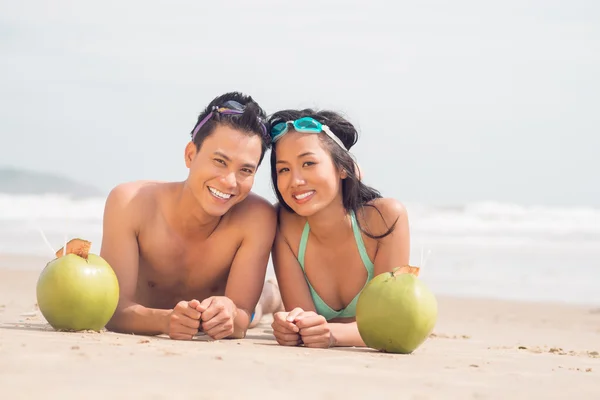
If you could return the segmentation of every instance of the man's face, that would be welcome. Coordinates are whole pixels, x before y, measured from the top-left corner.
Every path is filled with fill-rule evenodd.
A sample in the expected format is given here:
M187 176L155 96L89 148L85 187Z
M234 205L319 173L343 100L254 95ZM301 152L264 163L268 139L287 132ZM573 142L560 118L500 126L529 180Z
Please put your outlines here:
M188 184L195 198L206 213L212 216L222 216L234 205L245 199L248 195L252 188L262 149L261 138L257 135L251 135L226 125L218 125L210 136L205 138L199 150L197 152L194 144L189 144L186 150L186 164L189 169Z

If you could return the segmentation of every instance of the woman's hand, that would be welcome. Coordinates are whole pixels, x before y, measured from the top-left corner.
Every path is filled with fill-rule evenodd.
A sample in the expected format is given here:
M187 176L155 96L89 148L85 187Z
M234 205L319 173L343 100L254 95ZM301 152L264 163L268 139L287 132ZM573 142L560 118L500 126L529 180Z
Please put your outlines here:
M315 348L328 348L334 346L336 342L335 338L332 334L328 323L324 317L312 311L307 312L302 312L294 318L295 326L299 329L300 338L306 347Z
M296 308L290 312L277 312L273 314L273 324L272 322L273 333L278 343L284 346L296 346L302 343L300 335L300 330L294 322L297 316L304 312L301 308Z

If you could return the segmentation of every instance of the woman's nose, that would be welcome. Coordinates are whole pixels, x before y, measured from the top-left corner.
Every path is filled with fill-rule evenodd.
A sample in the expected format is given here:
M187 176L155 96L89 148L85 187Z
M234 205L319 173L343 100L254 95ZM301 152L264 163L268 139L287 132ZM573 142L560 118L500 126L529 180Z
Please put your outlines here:
M306 183L302 173L299 171L292 171L292 184L294 187L303 185Z

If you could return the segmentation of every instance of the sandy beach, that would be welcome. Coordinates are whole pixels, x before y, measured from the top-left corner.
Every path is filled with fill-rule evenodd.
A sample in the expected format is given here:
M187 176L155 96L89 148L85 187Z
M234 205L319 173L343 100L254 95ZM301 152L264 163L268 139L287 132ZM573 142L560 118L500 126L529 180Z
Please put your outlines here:
M124 398L165 399L169 398L192 399L252 398L263 399L341 399L345 398L410 399L563 399L600 399L600 306L573 306L545 303L529 303L482 299L464 299L439 296L439 319L433 335L411 355L382 354L369 349L343 348L320 350L281 347L274 340L267 317L242 340L207 341L205 336L189 342L175 341L165 337L148 337L110 333L66 333L53 331L36 307L35 286L39 272L47 260L32 257L0 255L0 399L70 398L77 399Z

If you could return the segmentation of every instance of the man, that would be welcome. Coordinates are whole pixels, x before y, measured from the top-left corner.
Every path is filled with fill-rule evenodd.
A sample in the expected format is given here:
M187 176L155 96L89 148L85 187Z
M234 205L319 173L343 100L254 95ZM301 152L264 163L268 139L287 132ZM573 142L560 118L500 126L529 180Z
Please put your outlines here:
M189 170L188 178L182 182L137 181L116 186L107 197L104 216L101 255L114 269L120 283L120 302L106 329L118 332L150 335L167 334L173 339L189 340L201 330L213 339L244 338L260 297L276 226L276 215L273 207L268 201L250 192L256 172L270 143L265 113L251 97L235 92L216 97L200 115L185 150L185 163Z

